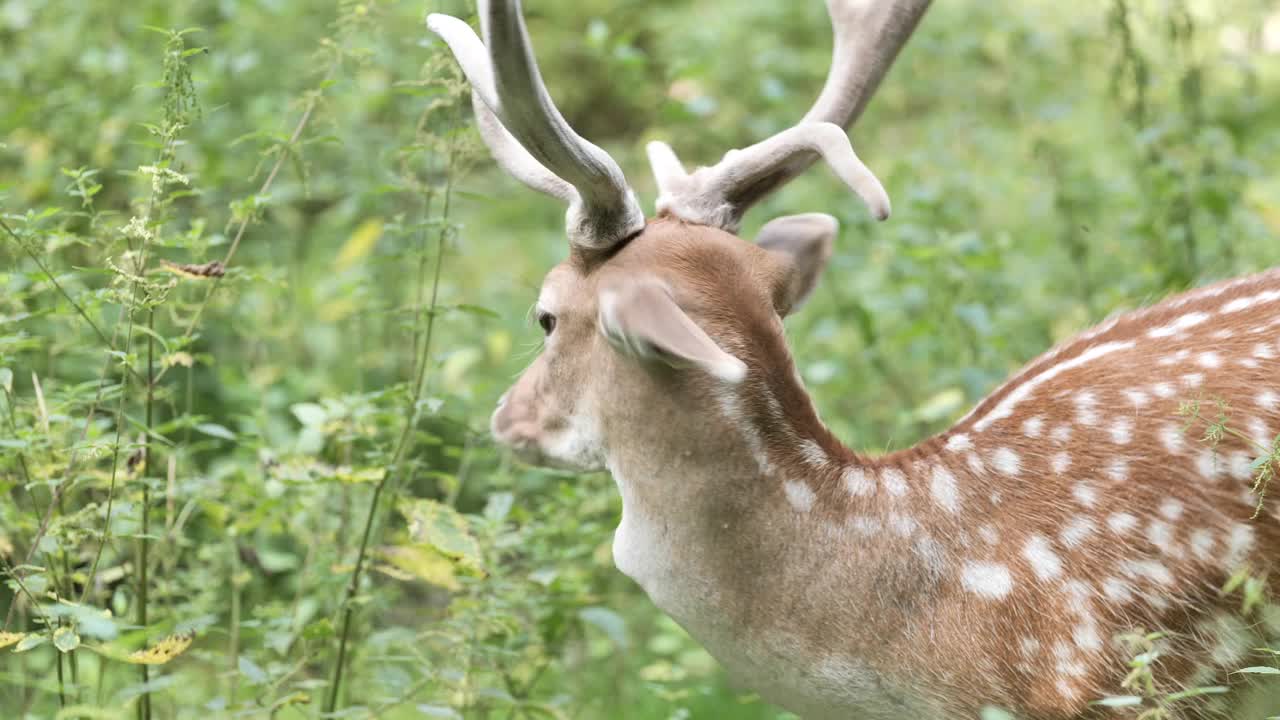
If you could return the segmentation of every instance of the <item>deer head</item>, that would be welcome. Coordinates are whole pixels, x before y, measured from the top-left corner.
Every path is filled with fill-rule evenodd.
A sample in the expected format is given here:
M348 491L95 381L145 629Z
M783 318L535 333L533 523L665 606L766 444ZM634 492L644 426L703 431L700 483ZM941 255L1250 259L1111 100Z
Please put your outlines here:
M878 220L889 216L890 202L881 184L855 154L843 129L858 115L928 3L924 0L888 3L842 0L828 1L836 36L832 71L816 104L798 125L747 148L729 151L719 163L688 173L667 144L652 142L648 149L660 193L656 218L647 221L618 164L604 151L576 134L556 108L540 76L518 0L479 2L482 41L468 25L453 17L432 14L427 24L449 44L471 84L478 129L499 165L524 184L565 201L569 258L546 275L535 311L546 338L544 350L502 399L491 423L496 438L533 462L582 470L603 469L621 437L632 443L637 423L669 411L670 431L706 425L698 410L722 387L767 380L776 365L771 353L785 352L779 320L801 304L819 278L838 230L831 216L812 214L774 219L752 244L733 235L747 209L821 158L859 196Z

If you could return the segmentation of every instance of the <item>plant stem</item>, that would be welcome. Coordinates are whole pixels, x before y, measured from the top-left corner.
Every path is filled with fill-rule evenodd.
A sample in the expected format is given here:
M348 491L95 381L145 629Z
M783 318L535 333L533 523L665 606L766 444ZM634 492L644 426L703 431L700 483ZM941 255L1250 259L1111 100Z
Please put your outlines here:
M357 592L373 526L382 495L389 481L400 476L411 435L419 416L420 402L424 387L434 329L444 250L447 238L452 185L448 184L445 189L440 228L438 232L434 274L432 282L425 334L412 390L410 403L406 413L406 419L393 456L391 471L385 474L376 486L366 516L360 547L343 602L343 612L339 637L339 647L324 712L331 713L336 709L346 655L347 646L354 609L351 603ZM454 154L450 151L446 174L451 180Z
M153 466L151 430L153 426L155 377L154 354L154 308L149 308L148 317L147 358L147 374L145 434L143 442L143 459L140 477L142 481L141 534L139 545L139 557L138 596L136 622L144 632L148 624L147 612L148 606L149 522L150 488L148 477ZM145 692L141 695L138 710L139 720L151 720L150 692ZM149 681L149 665L139 665L141 679L144 685Z

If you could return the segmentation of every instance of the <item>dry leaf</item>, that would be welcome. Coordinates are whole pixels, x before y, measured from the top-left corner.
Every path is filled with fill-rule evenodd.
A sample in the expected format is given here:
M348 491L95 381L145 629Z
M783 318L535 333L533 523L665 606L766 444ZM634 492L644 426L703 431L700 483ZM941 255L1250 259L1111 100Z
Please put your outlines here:
M220 261L213 261L201 264L179 264L162 259L161 263L166 270L185 277L196 278L220 278L224 276L226 271L225 265Z
M0 632L0 649L16 644L26 637L26 633L18 633Z
M187 650L193 639L192 633L177 634L166 637L151 647L131 653L124 660L132 664L151 665L157 665L166 664Z

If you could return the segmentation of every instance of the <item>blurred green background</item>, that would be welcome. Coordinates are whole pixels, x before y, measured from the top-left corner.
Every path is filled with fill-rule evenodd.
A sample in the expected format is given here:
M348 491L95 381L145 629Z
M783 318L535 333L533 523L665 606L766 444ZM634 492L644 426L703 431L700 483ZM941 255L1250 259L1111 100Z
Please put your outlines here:
M620 508L610 478L549 473L512 463L486 437L491 405L539 347L528 313L544 272L565 255L563 207L518 185L493 167L472 128L467 92L451 59L422 23L428 10L470 15L467 3L136 0L132 2L0 1L0 326L0 613L0 707L5 717L151 717L778 718L779 712L728 686L715 663L611 566L609 546ZM1280 6L1272 0L1098 0L1091 2L950 0L932 8L851 137L894 200L895 217L879 226L827 170L818 167L751 212L744 236L776 215L822 210L844 226L824 287L788 327L803 374L827 423L853 447L874 451L905 447L947 425L1026 360L1104 316L1204 282L1280 264ZM816 95L826 71L831 38L822 2L527 0L526 16L549 88L572 125L615 155L649 208L655 193L641 150L648 139L670 140L688 163L704 163L793 124Z

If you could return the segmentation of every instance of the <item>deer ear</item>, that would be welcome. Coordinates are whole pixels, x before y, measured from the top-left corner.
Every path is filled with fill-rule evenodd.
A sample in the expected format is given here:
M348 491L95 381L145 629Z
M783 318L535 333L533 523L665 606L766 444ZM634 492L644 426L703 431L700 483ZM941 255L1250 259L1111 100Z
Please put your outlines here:
M772 220L762 228L756 240L757 244L784 262L782 274L775 280L773 291L775 307L780 316L785 316L799 308L810 296L828 262L839 227L838 221L828 214L810 213L783 217Z
M605 338L622 353L638 358L656 360L674 366L696 366L727 382L736 383L745 378L747 369L743 362L725 351L678 306L669 288L656 278L642 277L620 277L604 285L600 290L598 325Z

